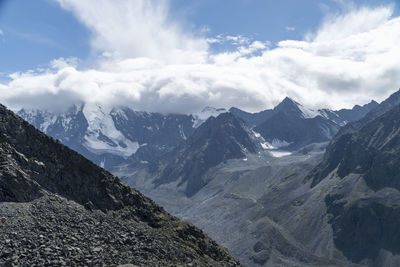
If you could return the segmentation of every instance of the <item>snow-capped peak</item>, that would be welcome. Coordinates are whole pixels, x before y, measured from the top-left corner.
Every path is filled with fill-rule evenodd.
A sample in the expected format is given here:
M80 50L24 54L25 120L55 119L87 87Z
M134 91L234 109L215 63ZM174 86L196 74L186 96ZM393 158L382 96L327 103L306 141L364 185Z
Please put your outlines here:
M314 118L318 116L322 116L320 112L317 110L310 109L295 101L288 97L286 97L279 105L275 107L275 110L280 111L282 111L288 113L293 113L297 114L302 118L307 119Z
M59 122L66 132L70 126L69 124L72 117L78 114L78 112L82 110L82 104L76 104L64 111L53 112L45 109L41 110L42 109L22 109L16 113L26 120L37 125L38 129L46 133L48 132L49 127L53 125L57 122Z
M93 153L98 154L109 153L125 157L127 157L133 154L138 150L139 146L138 142L133 142L128 139L119 131L115 128L114 122L110 114L112 109L109 107L96 104L86 104L83 109L84 115L88 123L88 128L86 133L84 146Z
M212 117L216 117L221 114L227 112L227 110L223 108L219 108L207 107L200 112L191 115L194 117L194 121L193 126L195 128L197 128L202 124L209 118Z

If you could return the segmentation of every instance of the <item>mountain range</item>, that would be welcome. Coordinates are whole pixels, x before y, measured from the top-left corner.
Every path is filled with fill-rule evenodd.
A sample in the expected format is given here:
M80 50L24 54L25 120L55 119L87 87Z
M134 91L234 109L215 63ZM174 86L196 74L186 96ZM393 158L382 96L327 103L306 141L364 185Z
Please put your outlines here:
M52 112L45 110L22 109L16 113L40 130L58 140L104 168L111 170L116 166L126 163L133 164L140 166L154 160L156 155L159 156L170 152L192 135L196 129L210 117L216 117L220 114L228 111L224 109L217 109L208 107L196 114L165 114L136 111L126 107L108 107L97 104L79 104L71 107L65 112ZM242 119L248 127L260 134L272 147L293 150L312 143L329 141L343 125L350 121L360 118L377 105L375 101L363 106L356 106L351 110L330 111L326 109L315 111L307 108L286 97L278 106L271 110L266 110L259 113L248 113L232 107L229 112L238 118Z
M400 90L380 104L373 101L363 106L356 106L352 109L335 111L326 109L312 110L287 97L273 109L255 113L249 113L236 108L230 110L207 108L200 113L191 115L163 114L134 111L128 108L107 108L97 105L79 105L60 115L44 111L21 110L19 114L36 126L84 155L99 165L107 168L131 186L141 191L177 217L193 223L222 245L245 266L396 266L400 264L397 220L399 200L398 152Z

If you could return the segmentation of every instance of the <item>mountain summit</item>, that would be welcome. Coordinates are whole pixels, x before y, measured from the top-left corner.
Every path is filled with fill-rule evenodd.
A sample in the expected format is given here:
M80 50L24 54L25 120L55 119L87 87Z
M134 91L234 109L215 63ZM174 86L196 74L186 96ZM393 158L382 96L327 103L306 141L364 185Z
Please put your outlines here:
M315 111L311 109L309 109L297 102L288 97L286 97L279 105L274 108L275 113L279 113L280 112L284 113L293 117L297 117L301 118L306 119L314 118L322 115L317 111Z
M270 143L277 140L282 143L289 144L285 149L294 150L306 145L313 143L317 143L329 141L338 130L340 126L331 120L322 115L319 111L315 111L307 108L287 97L279 105L275 107L271 116L262 123L255 127L254 130L262 135L263 138Z

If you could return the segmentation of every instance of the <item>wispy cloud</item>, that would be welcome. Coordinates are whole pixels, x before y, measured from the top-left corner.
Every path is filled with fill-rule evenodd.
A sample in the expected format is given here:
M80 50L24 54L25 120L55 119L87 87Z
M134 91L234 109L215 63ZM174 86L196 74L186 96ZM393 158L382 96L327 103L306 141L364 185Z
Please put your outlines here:
M169 6L167 0L138 0L132 1L122 0L118 1L106 0L90 0L86 1L76 0L56 0L62 7L74 13L78 19L92 31L93 37L91 41L92 49L99 54L104 54L115 59L123 59L128 58L143 57L160 60L170 63L194 62L198 63L203 61L208 48L208 44L206 40L184 30L178 22L172 21L169 17Z
M400 56L400 18L392 18L393 7L366 8L351 8L344 13L329 15L317 30L302 41L288 40L280 42L273 49L268 43L241 36L225 35L209 38L200 33L196 34L185 31L178 21L172 21L168 14L168 0L139 0L134 2L126 0L115 1L109 0L58 0L62 7L74 13L92 32L92 50L99 55L97 66L90 69L79 69L79 62L60 59L45 70L11 75L11 81L0 86L0 100L13 108L28 106L59 108L77 101L90 101L119 105L129 105L135 109L166 112L193 112L207 105L228 107L233 106L255 111L272 106L286 96L291 96L312 107L330 106L335 108L368 102L371 98L381 100L400 86L400 67L397 60ZM228 41L234 43L237 49L218 53L210 52L210 44Z
M18 30L7 28L7 34L26 41L33 43L60 48L64 48L63 47L59 42L46 36L41 35L40 33L30 32L25 32Z
M295 31L295 27L290 26L286 26L285 29L287 31Z

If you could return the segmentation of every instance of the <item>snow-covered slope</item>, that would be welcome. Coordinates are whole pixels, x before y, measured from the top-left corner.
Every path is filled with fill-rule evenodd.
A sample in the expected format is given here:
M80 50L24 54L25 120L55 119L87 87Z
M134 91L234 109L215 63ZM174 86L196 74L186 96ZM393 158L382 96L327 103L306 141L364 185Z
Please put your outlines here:
M108 153L119 156L128 157L135 153L139 148L139 143L132 141L127 138L119 131L115 128L114 122L111 116L111 112L112 108L95 104L86 104L83 109L83 112L88 123L88 128L84 138L85 142L83 144L88 150L96 154L101 154Z
M223 108L219 108L207 107L200 112L193 114L194 120L193 127L196 128L197 128L207 120L208 118L213 117L217 118L220 114L228 112L227 111L227 110Z

